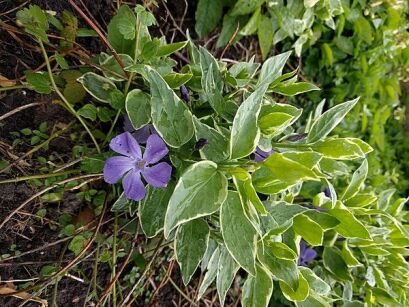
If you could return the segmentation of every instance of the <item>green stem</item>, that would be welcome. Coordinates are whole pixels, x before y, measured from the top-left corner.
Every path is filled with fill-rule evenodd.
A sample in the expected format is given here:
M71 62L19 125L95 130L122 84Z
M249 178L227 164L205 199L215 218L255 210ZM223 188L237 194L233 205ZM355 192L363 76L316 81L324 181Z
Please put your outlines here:
M136 33L134 60L134 62L136 62L138 55L139 57L140 39L140 24L138 16L137 18ZM103 146L107 143L110 138L114 128L118 120L121 113L121 112L122 111L118 110L115 117L114 121L113 121L104 141L102 145ZM124 97L126 97L129 91L130 86L135 74L134 72L130 72L129 76L125 85L123 93L124 93Z
M99 146L95 138L86 124L83 120L77 113L70 103L69 103L65 97L60 91L56 84L53 76L51 67L49 59L47 53L43 44L41 40L39 39L38 41L44 57L46 63L47 69L51 83L55 91L64 103L69 111L76 117L83 126L91 138L98 152L98 153L102 153Z
M22 89L28 89L32 88L28 85L17 85L13 86L5 87L0 87L0 92L5 91L11 90Z
M46 174L34 175L18 177L13 179L9 179L1 181L0 180L0 184L10 183L14 183L28 180L39 179L54 177L72 174L74 173L78 173L81 171L79 170L72 170L68 171L55 173Z

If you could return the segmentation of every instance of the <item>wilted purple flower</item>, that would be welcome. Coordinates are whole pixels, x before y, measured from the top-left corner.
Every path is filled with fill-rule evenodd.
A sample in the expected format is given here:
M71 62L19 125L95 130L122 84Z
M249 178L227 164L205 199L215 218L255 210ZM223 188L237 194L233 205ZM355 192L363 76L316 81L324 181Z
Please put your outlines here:
M146 190L141 178L141 174L146 182L156 188L162 188L167 186L171 176L172 167L166 162L157 163L168 153L168 149L163 141L156 133L149 136L143 155L139 145L135 138L128 132L124 132L111 140L110 145L110 149L122 155L109 158L105 163L104 170L104 181L111 184L115 183L123 177L122 183L125 195L129 199L137 201L145 198Z
M298 260L298 265L308 267L308 263L315 259L317 256L317 252L312 248L308 248L306 242L302 240L301 239L300 246L300 252Z
M132 135L134 136L138 143L145 144L146 144L147 140L148 140L149 136L154 134L156 135L158 134L156 130L152 124L148 124L135 131Z
M258 147L257 147L255 152L254 155L254 161L256 162L260 162L264 160L270 156L274 151L272 150L267 152L262 150Z
M198 150L202 149L203 147L209 143L207 139L203 138L200 138L195 144L195 149Z
M189 102L190 98L189 92L187 88L185 87L187 86L181 85L180 88L181 97L185 102Z
M130 120L128 115L124 115L123 120L123 130L128 132L132 132L131 133L135 131L135 129L132 124Z

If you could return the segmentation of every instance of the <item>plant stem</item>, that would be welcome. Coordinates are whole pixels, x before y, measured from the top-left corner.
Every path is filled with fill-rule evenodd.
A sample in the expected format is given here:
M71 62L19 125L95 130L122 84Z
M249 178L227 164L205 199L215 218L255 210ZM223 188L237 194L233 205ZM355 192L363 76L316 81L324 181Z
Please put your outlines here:
M139 51L140 45L139 47L140 41L140 22L138 17L137 16L136 31L135 49L134 58L134 62L136 62L137 58L139 55ZM122 111L118 110L109 130L104 141L102 145L104 146L108 141L111 137L112 132L118 120L121 113L121 112ZM134 72L130 72L126 83L124 89L123 94L124 92L124 97L126 97L129 91L130 85L134 77Z
M22 89L30 89L30 86L28 85L17 85L13 86L5 87L0 87L0 92L5 91L11 90Z
M26 176L18 177L13 179L9 179L1 181L0 180L0 184L10 183L14 183L28 180L39 179L54 177L66 175L80 172L80 170L72 170L68 171L55 173L45 174L41 174Z
M113 279L116 275L116 271L117 253L117 245L118 225L118 216L116 211L115 213L114 227L113 242L113 253L112 258L113 262L112 267L112 277ZM113 306L116 307L117 303L116 302L116 282L114 282L112 290L112 298Z
M56 84L53 76L51 67L47 53L43 44L41 40L39 39L38 41L44 57L46 63L47 69L51 83L55 91L64 103L69 111L76 117L83 126L91 138L99 154L101 152L100 148L95 138L86 124L83 120L77 113L70 103L69 103L65 97L60 91Z

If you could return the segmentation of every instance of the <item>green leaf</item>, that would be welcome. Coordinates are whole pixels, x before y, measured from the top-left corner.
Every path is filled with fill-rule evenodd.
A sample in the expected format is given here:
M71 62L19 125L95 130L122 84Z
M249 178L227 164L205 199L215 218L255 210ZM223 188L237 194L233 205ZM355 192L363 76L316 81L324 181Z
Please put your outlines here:
M313 124L311 128L307 138L307 142L313 143L318 141L324 138L342 121L345 116L358 102L359 98L348 101L344 103L335 106L330 109L322 114Z
M275 278L286 283L289 287L295 291L299 286L299 280L298 271L296 263L292 260L282 259L277 257L274 253L274 245L272 246L269 241L264 240L264 247L261 242L259 242L257 252L258 258L265 268L269 270Z
M262 106L258 119L258 123L262 133L269 136L269 137L273 137L278 135L285 131L286 128L291 125L299 118L302 113L302 109L299 109L290 105L277 103L272 105L266 105Z
M335 227L335 230L341 235L347 238L358 238L371 240L371 236L366 227L347 209L336 208L338 209L332 209L327 212L340 221L339 225Z
M122 24L128 20L134 20L135 16L131 9L126 5L122 5L118 10L116 15L112 18L108 26L108 32L107 36L108 40L114 49L119 53L129 54L127 55L133 56L135 45L135 39L126 39L121 32L126 32L124 28L124 24ZM120 27L122 28L120 31ZM128 38L130 34L129 33Z
M186 47L188 41L183 41L181 42L180 42L169 44L159 46L156 56L160 57L163 56L167 56L176 52Z
M175 248L176 258L179 264L182 274L182 278L185 285L187 285L196 270L206 251L208 243L210 231L206 222L202 219L194 219L180 226L176 232L175 243Z
M222 16L223 2L219 0L199 0L197 6L195 17L196 22L195 25L195 30L199 37L199 38L203 38L209 34L216 26Z
M85 118L87 118L93 121L95 121L97 116L97 109L94 105L90 104L87 104L85 105L77 111L77 114Z
M44 73L36 72L38 73L36 73L31 72L26 74L26 79L27 81L33 89L35 91L42 94L50 94L52 91L48 75Z
M126 18L123 17L119 19L116 25L119 32L123 37L126 40L134 40L136 35L136 27L137 21L135 16L132 12L128 11L126 11Z
M279 282L280 287L283 293L284 297L290 301L304 301L307 297L309 294L309 286L308 282L300 272L299 274L299 285L297 289L295 290L291 288L291 287L281 280Z
M62 69L64 70L69 69L69 66L67 62L64 57L60 54L56 52L55 55L55 57L56 61L61 68Z
M262 101L264 95L268 87L268 84L264 84L257 88L239 107L233 121L230 143L230 155L231 159L237 159L245 157L251 154L256 149L260 136L260 130L257 124L257 120L261 109Z
M180 178L170 199L165 219L165 228L164 226L165 237L168 237L170 233L176 226L199 217L209 215L217 211L227 196L227 180L225 176L217 170L217 165L210 161L202 161L194 164L188 168Z
M222 205L220 212L220 225L223 238L226 246L232 256L241 267L246 270L249 274L254 275L256 274L255 265L256 247L258 234L255 228L247 217L238 193L233 191L229 191L227 198Z
M268 194L273 194L284 190L296 184L301 181L312 180L318 180L317 175L309 168L284 156L282 153L274 153L261 163L262 167L253 173L253 183L256 190L261 193Z
M299 267L300 271L303 276L307 281L311 290L313 290L315 294L316 293L324 296L329 294L331 290L331 287L323 280L314 273L311 269L304 267Z
M110 80L106 78L96 74L92 72L88 72L81 76L81 77L76 80L81 83L87 92L99 101L109 103L109 95L112 90L116 89L116 85Z
M271 241L269 243L269 247L271 247L271 254L272 252L276 258L290 260L294 261L298 259L298 255L289 247L285 244L281 242L277 242Z
M320 225L311 219L306 215L301 214L293 218L293 227L294 231L302 237L306 241L313 246L317 246L322 245L323 237L324 233Z
M102 67L102 71L105 77L108 78L113 81L124 81L128 79L128 77L124 71L124 70L117 60L114 56L107 56L109 57L102 59L104 60L99 63ZM133 60L129 55L125 54L118 54L119 58L121 59L124 64L125 67L131 66L133 64Z
M253 13L251 17L244 27L240 30L240 34L244 36L247 36L252 34L257 31L257 30L259 26L260 16L261 10L259 6Z
M233 43L237 41L237 40L241 38L241 34L238 34L234 37L234 36L236 32L240 27L242 25L246 22L246 17L244 16L232 16L229 14L225 14L223 18L223 20L222 29L216 44L216 47L219 48L226 46L233 37L234 39L232 42Z
M355 143L350 141L349 138L330 138L316 143L311 146L313 150L320 153L326 157L331 159L348 160L356 159L365 157L364 153L359 146Z
M163 230L164 226L165 216L169 201L172 194L174 190L175 184L172 180L165 189L159 189L148 187L147 195L141 203L139 209L139 215L141 227L146 236L150 238L156 236L159 232Z
M281 83L276 86L273 88L273 92L286 96L294 96L302 93L319 90L321 89L315 85L311 83L305 82L299 82L297 83Z
M325 231L331 229L332 229L341 223L334 217L326 213L317 211L315 210L309 210L302 213L318 224Z
M155 128L167 144L172 147L180 147L191 139L194 133L193 120L192 115L187 107L184 103L169 86L156 70L146 66L146 70L151 88L151 112L152 122Z
M343 243L343 247L341 251L341 252L342 257L349 268L350 267L362 266L362 265L353 254L351 250L349 249L348 245L348 241L344 241Z
M248 206L252 206L263 216L267 215L267 212L264 206L256 192L252 183L250 174L246 172L243 174L239 174L233 175L233 179L240 196L242 202Z
M249 14L253 12L265 2L265 0L238 0L234 6L231 12L231 15L235 16L236 15L244 15Z
M16 12L17 24L24 26L26 32L45 42L49 41L46 33L49 28L48 20L47 16L44 12L39 6L35 5L30 5L29 8L25 8Z
M368 172L368 164L367 160L364 160L360 167L355 171L348 186L346 188L342 194L341 197L342 200L348 200L355 196L358 193L361 186L364 182L367 176Z
M217 276L219 260L221 252L220 253L220 248L216 248L211 258L210 258L206 273L200 286L198 293L198 299L200 299L203 295L207 289L216 277Z
M225 136L215 129L201 122L195 117L194 118L195 135L197 141L201 139L205 139L209 142L200 150L201 157L215 162L225 161L229 156L228 144L228 140Z
M125 108L128 116L132 125L135 129L139 129L150 122L150 115L151 111L150 102L150 96L138 89L134 89L128 93L125 102Z
M283 53L269 58L265 61L261 69L260 75L259 77L258 84L261 84L265 82L270 84L282 75L282 72L285 65L292 52L288 50L288 52Z
M174 89L177 88L186 83L193 77L193 74L189 73L184 74L178 73L168 73L170 74L163 75L163 78L170 87Z
M131 205L132 200L127 199L124 192L121 193L121 194L112 206L111 209L112 212L128 212L129 208Z
M217 290L219 297L220 304L223 306L227 292L228 291L239 268L240 267L231 256L228 250L224 246L221 250L220 258L219 259L217 276L216 283Z
M334 61L333 51L332 50L329 44L325 43L324 42L321 46L321 50L323 58L323 59L325 62L325 66L332 66Z
M87 240L84 236L80 235L77 235L71 240L68 246L68 249L74 253L76 255L78 255L84 248Z
M111 106L116 110L121 110L125 108L125 97L122 91L118 90L119 89L115 89L111 91L109 95L109 101Z
M341 281L352 281L352 278L348 269L347 265L343 259L340 251L335 247L328 247L324 247L323 257L324 267L332 273L334 278Z
M261 15L259 18L257 33L258 40L260 45L261 53L263 60L267 57L271 49L271 45L273 42L274 34L274 30L273 23L271 19L264 15Z
M248 275L248 276L243 286L242 290L241 303L243 307L267 307L271 297L273 290L273 282L272 278L268 272L260 265L256 265L256 275L254 276Z

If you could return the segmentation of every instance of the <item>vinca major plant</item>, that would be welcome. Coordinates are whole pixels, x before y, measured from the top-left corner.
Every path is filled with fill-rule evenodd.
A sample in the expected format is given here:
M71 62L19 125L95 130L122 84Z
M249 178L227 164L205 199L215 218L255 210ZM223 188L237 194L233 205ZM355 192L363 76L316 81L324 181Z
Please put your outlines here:
M333 134L334 130L358 103L359 97L325 109L325 100L306 116L307 122L301 121L303 109L289 103L288 97L320 89L314 84L297 81L297 71L287 71L286 65L291 55L290 51L267 58L261 66L253 60L231 64L217 59L205 48L196 46L191 40L168 44L164 38L152 38L148 28L156 23L155 18L139 4L134 10L123 4L108 26L108 40L112 48L92 59L93 65L78 71L80 75L71 83L80 84L93 99L80 107L66 100L50 69L47 75L41 73L31 86L36 90L41 83L50 86L82 124L94 141L95 149L85 158L94 162L108 184L112 211L137 214L140 227L147 238L160 237L171 243L174 256L178 263L184 284L188 284L200 269L204 275L198 290L198 300L214 282L222 305L235 277L241 276L241 302L243 306L268 306L269 302L300 306L358 306L382 304L389 306L408 305L409 272L406 260L409 235L407 226L401 223L405 198L395 202L366 190L365 182L368 172L367 156L374 149L361 139ZM44 50L49 21L56 21L34 5L18 14L21 25L35 38ZM99 124L96 116L102 108L106 108L111 129L98 138L88 126ZM189 63L178 63L171 55L187 48ZM124 132L121 122L124 117L126 128Z

